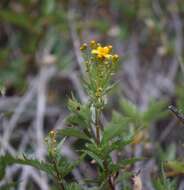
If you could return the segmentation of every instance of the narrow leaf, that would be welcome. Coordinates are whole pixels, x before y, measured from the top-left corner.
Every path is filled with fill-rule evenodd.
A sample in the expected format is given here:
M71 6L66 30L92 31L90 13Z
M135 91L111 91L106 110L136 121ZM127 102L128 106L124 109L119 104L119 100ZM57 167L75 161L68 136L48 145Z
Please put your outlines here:
M103 160L99 158L99 156L92 152L87 150L82 151L87 154L98 163L101 167L102 169L103 167Z
M123 130L128 124L130 120L129 118L122 117L119 113L115 112L113 114L113 118L111 122L110 121L109 126L107 126L104 130L102 140L102 144L106 142L107 142L115 137L120 136L123 134Z
M88 136L82 131L77 128L64 128L66 129L62 129L58 131L58 134L62 134L60 135L70 137L75 137L86 140L90 140Z
M10 155L5 155L0 157L0 163L1 167L2 165L5 167L1 168L0 169L1 169L0 173L4 171L2 169L8 166L8 165L17 164L26 165L34 167L37 169L41 170L49 174L52 174L52 169L53 169L51 164L41 161L34 159L29 159L25 157L25 156L24 154L24 158L16 158Z

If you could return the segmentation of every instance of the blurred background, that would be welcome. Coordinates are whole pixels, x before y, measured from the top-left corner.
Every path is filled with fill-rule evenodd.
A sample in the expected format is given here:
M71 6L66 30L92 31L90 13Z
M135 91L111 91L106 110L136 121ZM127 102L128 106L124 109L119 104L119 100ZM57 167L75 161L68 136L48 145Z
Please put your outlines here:
M149 107L151 101L164 102L165 106L165 114L150 122L144 138L135 146L133 154L139 156L149 156L148 160L134 167L142 168L142 174L145 178L144 185L144 190L154 190L152 179L158 169L161 160L170 159L182 160L184 155L183 147L184 137L184 126L168 110L168 105L173 104L180 110L184 109L184 59L183 55L184 21L184 0L74 0L0 0L0 86L1 90L0 103L0 154L9 153L13 155L21 155L22 152L33 155L41 160L45 158L46 151L44 142L44 138L51 129L59 129L65 127L64 118L68 115L67 100L73 93L80 102L86 102L87 97L81 82L85 70L82 63L83 59L80 50L80 45L91 40L95 40L103 44L112 44L116 53L120 55L119 70L113 81L119 81L118 87L111 92L104 114L105 120L110 120L112 110L121 110L119 103L122 98L126 98L136 105L140 112L146 111ZM15 165L7 169L6 178L0 182L1 185L8 181L22 181L16 186L18 190L40 189L45 190L50 189L49 180L45 175L30 167ZM75 170L72 174L78 181L83 175L96 176L92 166L86 164ZM77 143L73 140L64 146L62 151L70 160L79 157L73 149ZM184 190L184 179L181 173L169 177L176 177L178 190ZM157 108L153 114L157 114Z

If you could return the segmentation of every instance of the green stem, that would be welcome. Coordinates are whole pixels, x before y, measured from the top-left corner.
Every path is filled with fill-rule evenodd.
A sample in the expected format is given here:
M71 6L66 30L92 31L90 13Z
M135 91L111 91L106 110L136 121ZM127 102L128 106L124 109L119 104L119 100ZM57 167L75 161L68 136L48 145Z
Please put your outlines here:
M96 142L98 146L100 143L100 112L97 107L95 110L95 119L96 135ZM112 181L111 176L109 176L109 174L108 163L106 159L104 162L105 174L108 180L108 182L109 190L115 190L114 183Z
M98 108L95 108L96 111L95 112L96 119L95 120L96 134L96 142L99 146L100 142L100 130L99 117L100 114L99 113Z
M113 182L111 178L111 175L109 175L108 163L106 159L104 162L105 174L108 181L109 190L115 190L115 187Z
M58 169L57 164L55 160L56 159L53 159L53 163L56 174L57 179L57 183L58 183L61 189L61 190L65 190L64 183L63 185L62 178Z

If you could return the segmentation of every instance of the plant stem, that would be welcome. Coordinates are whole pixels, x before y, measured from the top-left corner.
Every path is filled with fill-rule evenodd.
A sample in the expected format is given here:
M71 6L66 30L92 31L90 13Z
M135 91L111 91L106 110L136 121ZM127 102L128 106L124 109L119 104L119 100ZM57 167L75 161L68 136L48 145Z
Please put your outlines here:
M108 179L109 190L115 190L114 183L112 181L111 176L109 176L109 172L107 159L106 161L105 159L104 164L105 172L106 176Z
M100 120L99 116L100 118L100 113L97 107L95 110L95 118L96 116L95 120L96 134L96 142L98 146L100 143L100 122L99 118ZM109 189L110 190L115 190L115 188L111 178L111 176L109 176L109 172L107 159L106 161L105 159L104 164L105 172L108 179Z
M56 172L57 182L59 185L61 189L61 190L65 190L64 183L63 185L62 178L59 171L57 167L57 164L54 158L53 161L54 168Z
M109 186L109 190L115 190L114 184L111 179L111 176L109 176L108 180Z
M99 113L98 108L95 108L95 115L96 119L95 120L96 134L96 143L99 144L100 144L100 130L99 117Z

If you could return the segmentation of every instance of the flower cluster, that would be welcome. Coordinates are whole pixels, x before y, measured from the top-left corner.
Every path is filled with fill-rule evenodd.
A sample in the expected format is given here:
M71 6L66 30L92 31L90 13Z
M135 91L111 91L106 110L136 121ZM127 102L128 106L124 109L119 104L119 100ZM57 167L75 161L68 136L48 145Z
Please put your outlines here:
M113 49L112 45L103 46L99 43L95 42L97 41L92 40L89 44L84 43L80 48L80 49L83 53L85 61L84 60L85 67L86 65L86 70L88 74L88 80L86 80L86 82L88 89L89 95L93 101L94 102L100 105L100 107L103 107L105 100L105 96L108 90L108 86L113 74L117 68L117 63L119 59L118 55L113 53Z
M91 49L90 53L92 54L90 55L93 55L98 59L102 61L113 60L111 61L116 62L119 58L120 57L116 54L112 54L112 47L111 45L105 46L100 45L102 44L95 42L97 41L92 40L89 45L90 49ZM87 50L88 46L85 42L80 48L81 51L83 51Z

